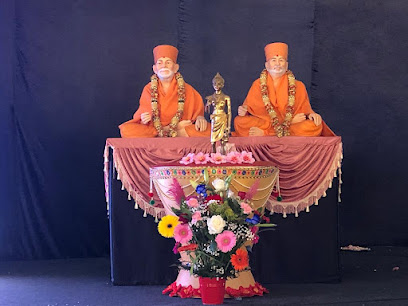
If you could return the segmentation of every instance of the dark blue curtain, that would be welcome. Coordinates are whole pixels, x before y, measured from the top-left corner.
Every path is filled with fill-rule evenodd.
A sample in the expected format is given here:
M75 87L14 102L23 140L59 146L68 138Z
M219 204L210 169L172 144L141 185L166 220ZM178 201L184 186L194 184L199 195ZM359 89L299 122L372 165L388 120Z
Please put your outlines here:
M312 104L336 133L343 136L345 156L344 165L343 201L340 207L343 243L407 244L407 227L403 217L408 211L404 201L403 187L406 183L407 164L405 160L407 130L402 127L407 116L406 59L408 29L404 17L408 11L408 5L403 1L328 1L279 0L195 1L191 0L142 2L132 1L97 1L5 0L0 5L0 90L0 146L0 258L7 259L81 257L107 255L109 234L103 187L102 157L105 138L119 136L117 125L131 118L138 105L138 98L151 73L152 57L151 50L155 45L165 43L176 45L180 51L179 61L184 78L204 96L212 93L211 80L217 71L226 79L225 92L231 96L234 114L243 101L251 84L258 76L264 65L263 45L273 41L286 41L289 45L289 64L298 79L302 80L310 90Z
M178 2L163 1L159 4L124 1L114 3L110 1L19 1L5 1L9 8L9 14L1 27L8 36L3 39L7 42L4 55L15 60L7 63L8 98L4 100L5 127L2 131L2 146L5 150L6 173L2 172L1 196L7 195L2 204L0 241L1 245L0 257L8 259L78 257L107 255L109 235L104 192L102 157L106 137L118 137L117 125L131 116L137 105L137 100L146 79L151 73L151 49L159 43L177 44L177 22Z
M15 235L17 228L14 224L19 223L18 215L15 207L17 203L14 190L16 183L16 178L14 168L15 163L13 145L13 126L11 117L13 104L13 93L14 53L14 0L0 2L0 100L0 196L0 248L2 249L0 257L12 257L16 255L16 245L18 242Z
M204 96L210 95L213 91L211 80L218 71L226 80L225 91L231 97L233 114L237 113L238 106L242 104L253 81L259 77L265 63L264 46L272 41L283 41L289 43L289 64L296 77L308 86L310 85L313 42L313 27L314 5L313 1L259 0L255 1L237 0L232 6L230 1L180 1L179 20L179 45L182 65L181 69L187 81L193 82L193 86Z
M312 99L315 106L319 108L327 121L343 138L344 148L343 179L343 201L340 206L342 237L343 243L350 243L376 245L408 245L408 235L406 195L408 164L405 156L408 151L408 129L404 126L408 116L408 59L408 24L406 18L408 11L408 2L402 0L380 1L330 1L316 0L315 25L314 67Z

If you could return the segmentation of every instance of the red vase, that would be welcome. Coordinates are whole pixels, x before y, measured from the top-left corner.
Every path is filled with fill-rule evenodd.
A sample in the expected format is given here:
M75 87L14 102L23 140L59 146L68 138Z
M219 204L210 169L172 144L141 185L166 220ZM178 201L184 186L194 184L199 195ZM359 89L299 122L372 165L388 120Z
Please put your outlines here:
M202 303L205 305L218 305L223 304L224 297L225 291L225 278L215 278L199 277L200 288L201 294Z

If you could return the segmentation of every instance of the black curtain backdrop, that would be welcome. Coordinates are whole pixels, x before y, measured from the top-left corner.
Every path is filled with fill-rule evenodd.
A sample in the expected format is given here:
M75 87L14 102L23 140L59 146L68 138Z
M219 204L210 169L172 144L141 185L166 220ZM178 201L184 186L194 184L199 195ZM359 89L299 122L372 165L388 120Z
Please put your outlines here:
M405 192L408 184L408 164L405 157L408 151L408 129L404 126L408 116L408 59L408 23L406 17L408 13L408 2L402 0L382 1L322 1L316 1L314 59L312 100L315 108L319 110L330 125L343 137L344 149L343 176L343 201L340 206L341 237L345 243L399 245L408 245L408 209Z
M403 191L406 184L407 164L405 160L407 131L403 125L408 114L407 97L407 22L408 4L404 1L371 1L315 0L195 1L191 0L142 2L130 1L97 1L5 0L0 3L0 143L0 259L31 259L103 256L109 253L109 234L103 180L103 149L106 137L119 137L117 125L131 118L138 105L138 98L151 73L153 47L163 43L176 45L179 49L180 72L204 97L212 92L211 80L217 71L226 79L225 92L231 96L234 114L264 66L263 45L273 41L286 41L289 45L289 67L308 87L314 109L319 112L334 131L343 137L344 151L342 201L340 208L343 244L408 245L406 218L408 211Z
M0 4L0 97L0 147L1 149L0 158L0 248L2 249L0 257L13 257L18 254L14 253L17 237L15 224L19 222L17 213L14 207L17 203L15 196L16 177L13 165L14 161L13 130L13 126L11 116L12 112L13 98L14 48L13 49L14 39L14 1L2 1Z
M179 32L178 46L180 50L181 70L187 82L191 82L194 87L205 97L214 92L211 81L218 71L224 78L226 83L224 90L231 98L233 115L237 113L238 106L242 104L253 81L259 77L265 63L264 46L272 41L285 41L290 45L289 63L297 78L310 86L313 44L313 27L314 5L313 1L260 0L254 1L249 5L247 0L236 0L232 6L230 1L180 1L178 26ZM270 18L271 14L275 17Z

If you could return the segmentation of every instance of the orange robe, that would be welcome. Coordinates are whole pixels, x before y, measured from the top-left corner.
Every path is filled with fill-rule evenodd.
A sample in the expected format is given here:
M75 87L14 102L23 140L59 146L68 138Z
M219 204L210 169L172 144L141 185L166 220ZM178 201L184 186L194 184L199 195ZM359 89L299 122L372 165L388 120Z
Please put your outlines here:
M249 129L252 127L257 127L264 131L264 135L273 136L276 134L271 122L271 118L264 105L260 87L260 78L253 82L243 105L247 105L248 115L235 117L234 123L235 131L237 136L249 136ZM268 95L271 103L275 110L280 123L284 121L288 99L288 78L287 74L283 75L275 90L273 78L268 73L267 80ZM334 134L323 121L321 125L316 126L312 120L306 120L304 121L290 125L290 136L334 136ZM294 115L301 113L309 114L313 112L310 104L305 86L302 82L296 80L296 89L294 109Z
M121 136L125 138L138 137L155 137L159 134L153 124L153 119L147 124L141 124L141 114L147 112L152 115L151 103L150 84L149 82L144 88L140 98L139 108L135 113L132 119L124 123L119 126ZM158 83L158 108L162 125L162 126L166 126L170 124L171 120L177 111L178 103L177 82L174 77L168 89L167 93L164 93L163 87L160 81ZM185 82L185 98L183 114L180 120L190 120L194 123L198 116L204 116L204 106L202 98L196 90L190 85ZM210 136L211 130L210 125L208 125L206 130L202 132L196 130L194 124L184 127L188 135L192 137L197 136Z

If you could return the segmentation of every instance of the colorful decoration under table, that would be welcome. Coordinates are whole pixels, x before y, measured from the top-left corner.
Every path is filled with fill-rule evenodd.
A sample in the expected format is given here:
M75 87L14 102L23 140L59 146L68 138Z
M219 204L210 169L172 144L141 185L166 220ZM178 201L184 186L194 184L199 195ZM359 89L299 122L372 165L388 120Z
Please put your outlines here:
M217 161L218 156L208 155L208 160L199 153L190 160L182 159L183 165L156 167L150 169L151 185L154 185L167 213L158 224L158 230L163 237L173 237L175 240L174 253L180 253L180 272L176 281L163 291L173 296L177 295L181 297L206 296L203 292L203 284L211 280L201 278L210 278L214 283L218 283L217 278L226 280L225 294L232 297L261 295L268 291L254 280L249 265L249 259L246 246L250 247L260 239L257 234L259 227L269 227L275 225L267 223L268 219L264 215L264 205L278 181L278 169L266 162L253 163L252 155L246 163L234 164ZM208 164L211 159L212 163Z
M206 170L208 174L210 182L218 178L224 178L233 174L229 189L236 194L241 191L244 192L248 191L255 182L259 180L259 186L257 192L252 200L252 205L257 209L264 206L276 184L278 183L278 176L279 170L267 162L257 162L251 165L235 165L231 164L213 165L188 165L160 166L151 168L150 173L151 185L155 185L154 186L167 214L174 214L172 208L177 208L180 204L177 200L169 196L169 191L172 187L174 179L178 181L186 196L191 196L195 191L194 184L199 182Z

